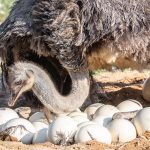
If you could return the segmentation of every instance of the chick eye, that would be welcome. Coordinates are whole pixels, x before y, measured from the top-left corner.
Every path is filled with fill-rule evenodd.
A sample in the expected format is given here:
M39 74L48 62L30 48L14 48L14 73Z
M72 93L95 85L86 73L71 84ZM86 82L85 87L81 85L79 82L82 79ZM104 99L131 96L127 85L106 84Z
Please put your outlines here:
M15 85L21 85L22 83L21 79L20 81L15 82Z

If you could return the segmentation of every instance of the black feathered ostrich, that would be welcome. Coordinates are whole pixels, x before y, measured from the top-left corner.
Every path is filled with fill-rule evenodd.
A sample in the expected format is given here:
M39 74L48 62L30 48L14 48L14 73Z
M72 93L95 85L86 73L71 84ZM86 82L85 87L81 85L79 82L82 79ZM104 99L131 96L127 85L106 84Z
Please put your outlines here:
M71 89L74 80L78 81L87 76L88 72L83 73L83 69L88 68L87 59L88 55L92 52L91 47L98 43L100 46L99 51L106 49L118 55L126 55L131 57L141 65L145 66L149 64L150 58L150 4L150 0L56 0L18 0L12 9L8 17L0 27L0 43L2 59L5 67L4 71L6 80L7 82L7 68L16 62L21 61L32 61L42 66L46 70L48 74L51 74L51 80L55 83L55 87L63 96L71 94L72 90ZM75 93L79 91L74 89L75 94L82 94L80 93ZM70 76L73 72L77 75ZM85 92L82 88L81 91ZM85 96L83 102L86 99Z

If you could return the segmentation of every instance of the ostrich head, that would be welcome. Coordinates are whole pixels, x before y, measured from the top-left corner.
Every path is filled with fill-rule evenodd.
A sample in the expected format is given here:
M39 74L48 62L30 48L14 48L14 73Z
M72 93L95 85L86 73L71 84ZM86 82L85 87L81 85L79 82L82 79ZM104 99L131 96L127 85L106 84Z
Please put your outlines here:
M9 106L13 106L19 97L25 92L29 90L33 87L35 79L34 73L31 69L25 68L18 63L16 64L11 66L8 70L8 83L11 93L11 97L8 103Z

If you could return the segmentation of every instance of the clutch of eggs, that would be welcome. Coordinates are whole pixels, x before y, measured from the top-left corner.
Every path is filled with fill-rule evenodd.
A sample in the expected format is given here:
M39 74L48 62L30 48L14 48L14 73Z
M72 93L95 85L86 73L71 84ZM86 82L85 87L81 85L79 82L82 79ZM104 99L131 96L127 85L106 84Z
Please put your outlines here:
M53 122L49 124L46 120L45 116L43 112L38 112L34 114L27 120L19 117L16 112L11 109L7 108L0 108L0 130L1 132L0 137L3 134L13 140L19 141L25 144L38 143L43 143L47 141L51 142L58 145L69 145L74 143L85 142L91 140L96 140L100 142L108 144L122 142L127 142L136 139L137 135L141 136L146 131L150 131L150 116L148 115L150 112L150 107L142 108L142 106L139 102L135 100L130 99L120 103L116 106L99 104L93 104L87 108L84 112L76 111L72 112L67 115L54 116L52 121ZM116 113L128 112L137 110L136 116L131 121L126 119L113 119L112 116Z

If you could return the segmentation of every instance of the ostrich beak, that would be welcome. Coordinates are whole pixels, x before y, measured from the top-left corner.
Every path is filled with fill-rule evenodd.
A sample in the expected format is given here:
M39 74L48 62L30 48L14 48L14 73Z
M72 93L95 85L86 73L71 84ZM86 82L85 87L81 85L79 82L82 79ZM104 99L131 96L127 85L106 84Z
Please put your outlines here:
M17 101L22 94L23 92L22 87L17 93L13 93L12 91L11 96L11 97L8 102L8 106L12 107L13 106L14 106Z

